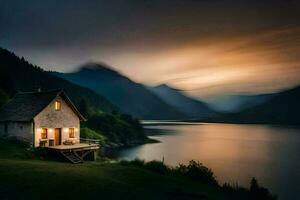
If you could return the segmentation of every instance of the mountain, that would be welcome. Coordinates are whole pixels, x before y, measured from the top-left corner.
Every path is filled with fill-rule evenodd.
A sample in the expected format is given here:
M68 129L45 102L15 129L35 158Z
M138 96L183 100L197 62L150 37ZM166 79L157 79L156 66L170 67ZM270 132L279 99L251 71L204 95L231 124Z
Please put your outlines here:
M231 95L221 96L216 98L210 99L205 101L209 106L216 110L220 112L229 112L227 113L234 112L238 112L249 108L254 107L263 103L270 99L273 95L274 94L260 94L258 95Z
M14 54L5 49L0 48L0 90L2 90L11 97L16 93L20 91L33 91L34 88L39 87L43 90L56 89L64 89L65 91L72 100L76 106L80 109L82 104L88 104L91 110L100 111L111 112L118 109L105 98L86 88L77 85L58 77L53 75L50 73L43 70L39 67L33 65L27 62L23 57L21 59Z
M258 123L279 124L296 125L300 125L300 119L299 115L300 111L300 86L299 86L292 89L286 90L273 95L270 99L261 104L256 106L237 113L227 115L223 116L223 121L226 121L242 123Z
M154 87L149 87L149 91L150 90L165 101L167 103L173 106L179 110L180 111L184 113L191 119L203 119L213 117L217 115L218 114L205 103L187 96L182 92L169 86L165 84Z
M65 79L79 85L90 89L101 95L105 96L109 100L120 108L122 112L138 117L142 119L183 119L187 117L182 113L175 108L171 106L166 103L161 99L147 89L144 85L136 83L118 72L107 66L94 63L89 63L81 67L80 67L78 71L71 73L53 73L57 76Z

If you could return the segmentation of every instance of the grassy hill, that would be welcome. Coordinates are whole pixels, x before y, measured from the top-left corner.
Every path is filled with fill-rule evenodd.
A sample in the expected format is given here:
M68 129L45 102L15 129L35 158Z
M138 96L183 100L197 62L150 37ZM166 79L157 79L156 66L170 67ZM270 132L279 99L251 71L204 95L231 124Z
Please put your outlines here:
M259 198L253 194L248 190L242 188L222 187L218 185L206 183L198 180L194 180L184 176L178 176L168 173L163 173L155 168L151 168L138 165L106 162L86 162L82 164L75 165L67 163L45 160L41 160L32 151L28 150L24 144L17 144L9 142L0 139L0 199L113 199L143 199L147 200L156 199L173 199L177 200L202 199L222 200L229 199L231 200L238 199L248 200L253 199L267 199L265 198Z

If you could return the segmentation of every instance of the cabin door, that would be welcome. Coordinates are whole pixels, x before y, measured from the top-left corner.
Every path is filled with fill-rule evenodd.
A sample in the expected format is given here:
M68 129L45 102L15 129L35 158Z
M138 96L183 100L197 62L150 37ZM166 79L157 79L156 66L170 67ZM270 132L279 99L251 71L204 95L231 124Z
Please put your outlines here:
M61 145L61 138L62 140L61 133L61 128L55 128L55 145Z

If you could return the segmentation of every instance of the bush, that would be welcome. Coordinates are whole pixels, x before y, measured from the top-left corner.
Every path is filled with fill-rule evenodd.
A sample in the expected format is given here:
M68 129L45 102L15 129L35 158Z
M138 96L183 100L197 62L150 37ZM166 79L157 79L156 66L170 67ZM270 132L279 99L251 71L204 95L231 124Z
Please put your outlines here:
M206 167L200 163L193 160L191 160L188 165L185 165L181 164L173 170L177 173L187 177L193 180L202 182L203 183L215 184L216 185L218 184L212 171L212 170Z
M0 107L1 109L2 105L6 104L8 102L9 98L9 97L1 88L0 91Z
M143 160L137 159L135 159L131 161L125 160L121 160L120 163L122 165L131 165L140 167L144 167L145 163L145 161Z
M192 160L186 165L181 164L175 168L167 166L163 162L159 161L155 161L145 162L144 160L136 159L131 161L124 160L120 161L120 165L126 165L126 166L130 165L143 168L157 173L164 174L171 176L183 177L206 184L211 184L220 187L211 169L206 167L200 163ZM274 200L278 199L275 196L271 195L269 191L265 188L258 185L257 181L254 177L251 182L250 190L236 184L232 184L226 183L220 188L231 196L236 196L236 199L254 200Z
M144 166L145 165L145 161L144 160L136 159L132 161L131 160L131 164L135 165L136 166Z
M132 161L121 161L119 162L123 165L132 165L145 168L146 169L162 174L168 174L174 176L182 176L186 177L195 181L199 181L203 183L206 183L218 185L217 181L214 176L212 171L198 162L193 161L190 161L188 165L185 165L181 164L177 167L173 168L168 166L162 162L160 161L154 161L146 162L142 160L136 159Z
M101 144L105 144L107 142L107 138L100 133L98 132L93 131L93 130L86 127L82 127L84 128L81 128L80 133L81 138L94 139L95 139L99 140Z
M157 161L153 160L155 161L146 162L145 164L145 168L150 170L153 171L157 172L161 174L166 174L171 171L171 168L170 168L164 164L164 163L160 161Z
M107 113L99 113L89 117L88 121L84 124L84 126L101 133L105 136L111 141L116 143L131 144L140 142L144 142L146 139L146 137L143 131L143 129L138 120L132 118L131 116L127 115L114 115Z
M259 185L256 179L254 178L252 178L250 186L250 192L253 198L257 200L261 200L276 199L276 197L271 195L271 194L268 189L260 186Z

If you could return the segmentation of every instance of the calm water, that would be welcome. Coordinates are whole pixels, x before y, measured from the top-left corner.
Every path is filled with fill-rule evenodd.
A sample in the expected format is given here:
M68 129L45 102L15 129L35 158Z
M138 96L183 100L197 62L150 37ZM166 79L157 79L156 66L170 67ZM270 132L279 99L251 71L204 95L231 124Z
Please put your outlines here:
M195 124L193 125L147 125L146 128L150 128L149 132L154 135L150 137L161 141L161 143L149 144L119 151L116 156L120 159L133 159L138 158L146 160L160 160L164 157L165 162L170 165L176 165L179 163L185 163L193 159L201 162L205 165L212 169L220 182L234 182L248 187L251 177L256 177L262 185L267 187L281 199L300 199L300 129L258 125L207 124ZM156 135L163 131L164 135Z

